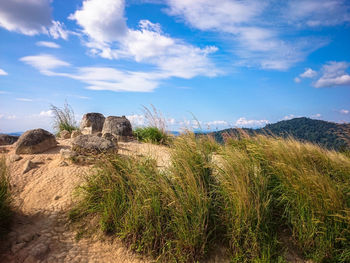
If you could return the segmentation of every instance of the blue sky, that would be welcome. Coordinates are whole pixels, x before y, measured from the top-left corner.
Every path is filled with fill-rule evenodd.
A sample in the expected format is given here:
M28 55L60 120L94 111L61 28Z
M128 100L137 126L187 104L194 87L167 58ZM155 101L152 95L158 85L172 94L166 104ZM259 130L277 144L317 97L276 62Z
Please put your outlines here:
M285 1L269 0L223 0L219 1L205 0L71 0L17 0L13 1L0 1L0 132L12 132L41 127L51 130L52 115L50 105L62 106L66 100L74 108L78 121L85 112L100 112L106 115L127 115L134 125L145 125L145 119L140 106L153 104L160 110L168 121L169 129L176 130L182 127L196 127L195 116L203 128L212 130L230 127L258 127L281 120L301 116L338 122L350 122L350 1L340 0L289 0Z

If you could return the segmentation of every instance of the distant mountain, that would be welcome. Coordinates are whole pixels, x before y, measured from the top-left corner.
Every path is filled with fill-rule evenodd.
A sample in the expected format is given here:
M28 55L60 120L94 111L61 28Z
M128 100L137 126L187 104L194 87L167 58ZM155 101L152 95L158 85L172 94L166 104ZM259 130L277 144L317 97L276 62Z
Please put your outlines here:
M318 144L326 148L344 151L346 150L350 150L350 123L341 124L320 120L316 120L304 117L300 118L295 118L290 120L286 120L271 124L266 125L264 128L256 129L242 129L249 134L261 134L274 135L284 137L292 136L296 139L303 141L307 141ZM239 134L239 129L232 128L210 133L219 141L223 141L223 134L227 133L230 134Z

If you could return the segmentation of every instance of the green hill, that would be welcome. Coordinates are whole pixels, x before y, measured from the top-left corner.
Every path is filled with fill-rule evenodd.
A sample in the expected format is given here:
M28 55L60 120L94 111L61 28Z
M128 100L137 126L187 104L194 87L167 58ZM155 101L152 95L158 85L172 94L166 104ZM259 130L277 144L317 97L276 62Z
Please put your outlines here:
M264 128L256 129L236 129L234 128L213 132L212 133L218 141L222 142L223 140L224 134L231 134L238 135L240 130L243 130L249 134L265 134L286 137L291 136L301 141L307 141L318 144L329 149L333 149L343 151L350 150L350 123L341 124L320 120L316 120L304 117L281 121L273 124L267 124Z

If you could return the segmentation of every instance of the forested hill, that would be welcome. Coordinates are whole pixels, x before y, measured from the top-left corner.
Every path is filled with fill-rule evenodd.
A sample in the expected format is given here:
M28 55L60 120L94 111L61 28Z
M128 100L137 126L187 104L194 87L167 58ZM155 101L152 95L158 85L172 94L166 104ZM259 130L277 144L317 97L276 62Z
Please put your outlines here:
M256 129L242 129L250 134L264 134L275 135L284 137L291 136L299 140L316 143L329 149L344 150L350 150L350 123L345 124L341 124L320 120L316 120L304 117L281 121L273 124L267 124L264 128ZM212 133L218 141L223 141L223 134L227 133L230 134L237 134L239 130L234 128L213 132Z

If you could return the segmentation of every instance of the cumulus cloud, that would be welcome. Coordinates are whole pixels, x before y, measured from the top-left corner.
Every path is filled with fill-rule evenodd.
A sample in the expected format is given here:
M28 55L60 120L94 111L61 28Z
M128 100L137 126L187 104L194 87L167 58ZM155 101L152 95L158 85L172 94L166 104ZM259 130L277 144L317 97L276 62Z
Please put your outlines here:
M309 117L313 118L320 118L323 116L319 113L315 114L314 114Z
M308 69L305 69L304 73L300 74L300 77L303 78L312 78L316 76L317 74L318 73L310 68L306 68Z
M176 16L183 20L192 27L202 30L223 33L231 35L231 41L234 52L241 58L240 65L258 66L265 69L286 70L296 63L303 60L308 54L326 44L326 40L307 38L299 38L292 41L283 40L278 30L274 26L277 20L281 24L285 23L278 12L282 12L278 9L286 8L284 4L272 7L273 2L269 1L246 0L248 1L230 0L222 0L219 5L217 2L209 0L190 1L184 0L167 0L169 8L167 10L168 14Z
M329 62L322 67L321 72L321 76L313 85L317 88L327 87L346 86L350 86L350 77L349 73L346 72L350 65L348 62L338 62L332 61L334 62Z
M0 67L0 76L4 76L9 74L8 73L2 69Z
M129 115L125 117L129 120L130 120L131 124L134 126L144 126L146 123L146 119L144 115L132 114L134 115Z
M199 48L189 44L179 39L172 38L161 31L161 26L146 20L141 20L137 29L128 28L125 21L124 11L125 5L124 0L105 0L102 5L100 0L85 0L81 8L69 17L74 20L82 27L82 32L89 37L85 42L91 53L109 59L131 59L139 63L143 63L155 65L163 75L170 77L191 78L198 75L211 76L216 76L219 72L211 61L208 56L217 51L217 47L211 47ZM103 21L99 17L104 17Z
M241 127L256 127L263 126L269 123L269 121L264 119L260 120L249 120L244 117L240 117L236 122L235 125Z
M299 117L297 116L294 115L294 114L290 114L285 116L281 119L284 120L288 120Z
M40 41L35 44L38 46L52 48L60 48L60 44L59 46L58 44L54 42L44 41Z

